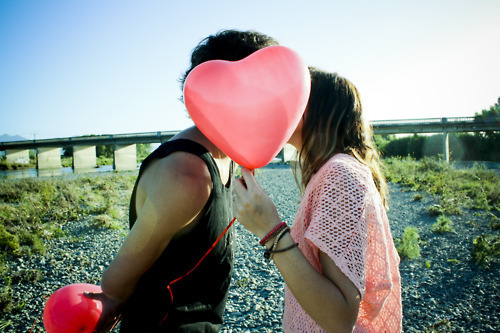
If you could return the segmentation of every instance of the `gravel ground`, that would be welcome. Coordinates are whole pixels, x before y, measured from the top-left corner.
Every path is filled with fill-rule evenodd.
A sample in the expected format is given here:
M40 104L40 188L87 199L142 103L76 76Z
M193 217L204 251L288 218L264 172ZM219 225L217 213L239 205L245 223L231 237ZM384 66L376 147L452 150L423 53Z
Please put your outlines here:
M403 293L404 332L421 332L431 325L444 320L451 325L453 332L500 332L499 267L498 260L489 271L480 268L471 261L472 240L479 235L493 232L488 227L489 222L477 212L467 210L463 215L452 218L456 232L442 235L433 233L430 228L436 219L427 213L427 208L434 203L434 199L424 194L422 201L413 201L414 192L405 192L397 185L390 184L391 194L389 217L394 238L400 238L405 227L409 225L417 227L423 243L421 257L413 261L403 260L400 267ZM123 218L123 230L93 229L88 218L77 222L68 223L64 228L69 236L47 241L48 252L44 255L20 258L8 263L13 272L17 272L23 277L27 271L39 269L42 273L42 279L35 283L23 282L21 278L12 280L13 292L12 298L16 309L0 318L0 332L28 332L38 317L33 332L44 332L41 317L46 297L59 288L72 283L98 283L101 273L109 263L126 235L126 217ZM233 230L235 234L235 269L222 332L283 332L280 327L283 296L283 281L274 265L265 261L257 238L236 223ZM287 166L276 165L258 170L257 178L276 204L283 220L291 225L299 202L299 194L292 174ZM129 193L122 193L125 209L127 205ZM424 267L428 260L430 268Z

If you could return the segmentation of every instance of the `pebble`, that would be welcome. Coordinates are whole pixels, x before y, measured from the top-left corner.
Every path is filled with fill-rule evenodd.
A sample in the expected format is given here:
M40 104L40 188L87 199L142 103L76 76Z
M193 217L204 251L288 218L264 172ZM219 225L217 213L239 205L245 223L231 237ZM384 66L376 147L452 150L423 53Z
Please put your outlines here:
M422 201L411 200L415 192L407 192L398 185L390 184L391 196L388 214L394 239L400 238L406 226L411 225L418 228L421 239L427 241L422 246L422 256L412 261L402 260L400 267L402 282L404 332L422 332L431 325L447 319L455 332L500 332L499 265L496 261L490 270L480 268L472 262L470 253L473 239L481 234L494 232L487 226L489 222L473 211L464 210L464 215L453 219L456 233L439 235L432 233L431 228L436 219L427 213L427 208L435 203L433 198L425 194ZM20 310L9 313L0 318L0 323L9 323L1 332L29 332L36 319L33 332L44 332L41 316L45 302L44 298L65 285L80 282L98 284L103 270L107 267L124 239L124 230L92 229L88 219L66 223L64 230L70 237L47 240L47 252L44 256L34 255L7 262L7 266L14 271L38 269L43 273L44 279L35 283L20 283L12 285L14 304L25 304ZM281 326L284 283L274 263L265 261L257 238L244 229L239 223L233 226L235 263L232 284L224 317L223 333L259 332L283 333ZM291 225L298 207L300 196L293 176L288 166L276 165L257 170L256 178L273 199L283 220ZM125 231L128 225L125 218L121 222ZM426 268L425 261L431 261L430 268ZM449 262L448 259L459 259L459 262Z

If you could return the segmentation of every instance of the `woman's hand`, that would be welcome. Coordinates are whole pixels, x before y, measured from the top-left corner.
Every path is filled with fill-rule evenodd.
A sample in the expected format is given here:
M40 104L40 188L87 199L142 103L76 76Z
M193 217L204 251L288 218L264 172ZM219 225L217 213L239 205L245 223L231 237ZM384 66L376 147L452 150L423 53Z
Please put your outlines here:
M108 332L116 327L120 321L121 317L120 313L120 309L123 303L119 301L113 300L108 297L103 293L97 293L85 292L83 296L93 299L98 300L102 302L102 312L100 317L93 332L98 333Z
M234 210L236 217L241 224L251 232L261 239L265 236L275 227L281 222L276 208L271 200L257 182L254 177L252 171L246 168L242 167L241 172L243 177L235 181L233 194Z

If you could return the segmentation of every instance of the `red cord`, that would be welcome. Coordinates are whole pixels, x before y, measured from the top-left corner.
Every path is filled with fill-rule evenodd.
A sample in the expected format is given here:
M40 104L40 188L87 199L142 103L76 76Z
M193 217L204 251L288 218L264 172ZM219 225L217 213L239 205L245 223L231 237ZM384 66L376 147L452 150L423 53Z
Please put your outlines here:
M31 328L30 333L32 333L36 323L40 317L41 316L43 315L43 311L42 314L41 314L36 317L34 322ZM43 298L42 303L47 299L47 298L51 296L52 295L47 295Z
M174 283L176 283L184 278L193 272L201 263L206 257L214 248L225 234L230 228L232 226L236 219L236 217L234 217L227 227L224 230L219 236L217 239L207 251L196 264L193 268L186 273L179 277L171 281L166 287L170 293L171 303L173 303L173 293L171 287ZM165 321L168 316L168 312L162 320L161 319L160 325Z

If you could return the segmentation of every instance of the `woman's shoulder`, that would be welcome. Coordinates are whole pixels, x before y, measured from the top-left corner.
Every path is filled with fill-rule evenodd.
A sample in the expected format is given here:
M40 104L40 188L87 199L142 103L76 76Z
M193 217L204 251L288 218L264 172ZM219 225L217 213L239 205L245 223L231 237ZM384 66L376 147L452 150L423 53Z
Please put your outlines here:
M354 157L350 155L342 153L340 153L331 157L320 169L317 174L320 178L326 175L332 176L343 177L349 177L360 178L371 177L371 173L369 168Z

